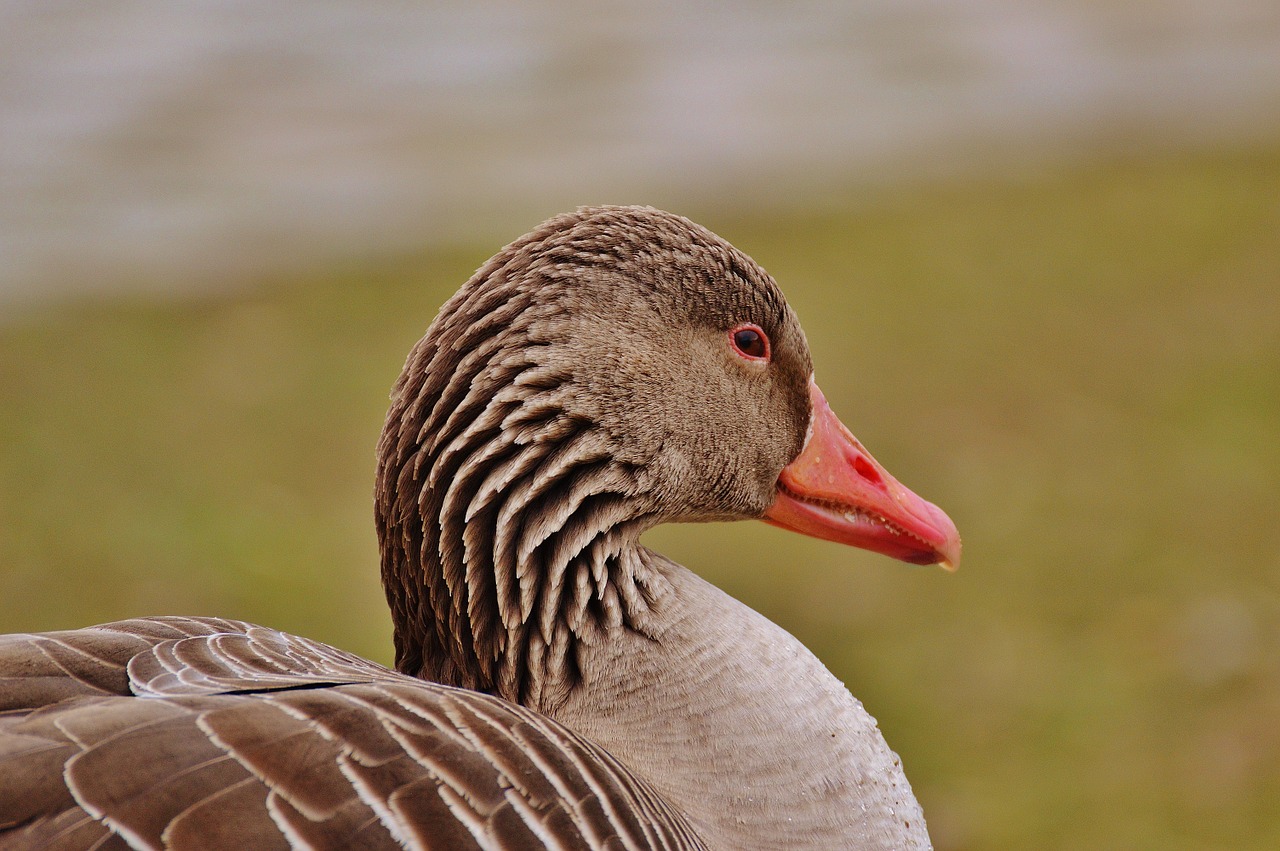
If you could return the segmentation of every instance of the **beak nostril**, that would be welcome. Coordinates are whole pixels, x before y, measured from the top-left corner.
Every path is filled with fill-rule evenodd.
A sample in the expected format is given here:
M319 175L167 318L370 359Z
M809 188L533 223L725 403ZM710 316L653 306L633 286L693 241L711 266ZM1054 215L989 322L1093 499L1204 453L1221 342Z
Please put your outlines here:
M878 488L883 490L885 487L884 481L876 467L865 458L861 456L856 456L853 461L853 467L857 474Z

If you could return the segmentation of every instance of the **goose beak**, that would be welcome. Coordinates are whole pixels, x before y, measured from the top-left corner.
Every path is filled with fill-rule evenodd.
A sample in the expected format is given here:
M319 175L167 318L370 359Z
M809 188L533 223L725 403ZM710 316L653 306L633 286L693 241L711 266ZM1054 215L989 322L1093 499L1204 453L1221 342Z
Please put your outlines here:
M962 544L955 523L940 509L903 486L874 459L831 410L819 387L811 380L812 417L808 439L801 454L780 473L775 501L765 513L765 522L811 536L863 548L915 564L938 564L953 572L959 565Z

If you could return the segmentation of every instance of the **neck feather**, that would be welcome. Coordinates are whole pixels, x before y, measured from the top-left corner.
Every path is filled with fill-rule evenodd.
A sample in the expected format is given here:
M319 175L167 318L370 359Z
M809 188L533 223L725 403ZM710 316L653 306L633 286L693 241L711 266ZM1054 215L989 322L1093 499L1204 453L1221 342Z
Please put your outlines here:
M578 643L606 631L625 627L643 632L664 585L639 556L638 537L658 521L642 489L643 469L625 460L600 426L570 406L582 394L572 378L540 363L535 328L541 312L516 288L491 285L484 290L463 288L412 352L392 395L392 404L379 446L377 509L384 584L394 618L397 666L402 672L494 693L534 707L553 707L579 683Z

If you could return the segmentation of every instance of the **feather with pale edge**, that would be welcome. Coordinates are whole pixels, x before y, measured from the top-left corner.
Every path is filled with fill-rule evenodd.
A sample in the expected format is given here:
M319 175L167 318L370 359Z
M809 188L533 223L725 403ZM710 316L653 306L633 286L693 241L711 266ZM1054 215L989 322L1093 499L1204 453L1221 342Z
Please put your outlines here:
M317 642L240 622L203 618L137 619L61 633L0 635L0 848L111 848L112 833L133 847L269 847L466 849L499 847L702 848L685 819L604 751L542 715L484 694L423 682ZM20 667L4 664L17 657L27 661Z

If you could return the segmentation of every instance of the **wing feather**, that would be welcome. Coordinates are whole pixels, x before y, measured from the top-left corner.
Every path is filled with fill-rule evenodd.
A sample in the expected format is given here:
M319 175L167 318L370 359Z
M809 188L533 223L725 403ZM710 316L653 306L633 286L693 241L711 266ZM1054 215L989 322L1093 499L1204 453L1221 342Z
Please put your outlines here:
M201 618L157 618L121 622L77 631L0 637L0 849L57 848L245 848L580 849L702 848L702 844L680 812L603 750L543 716L492 696L417 680L320 643L240 622Z

